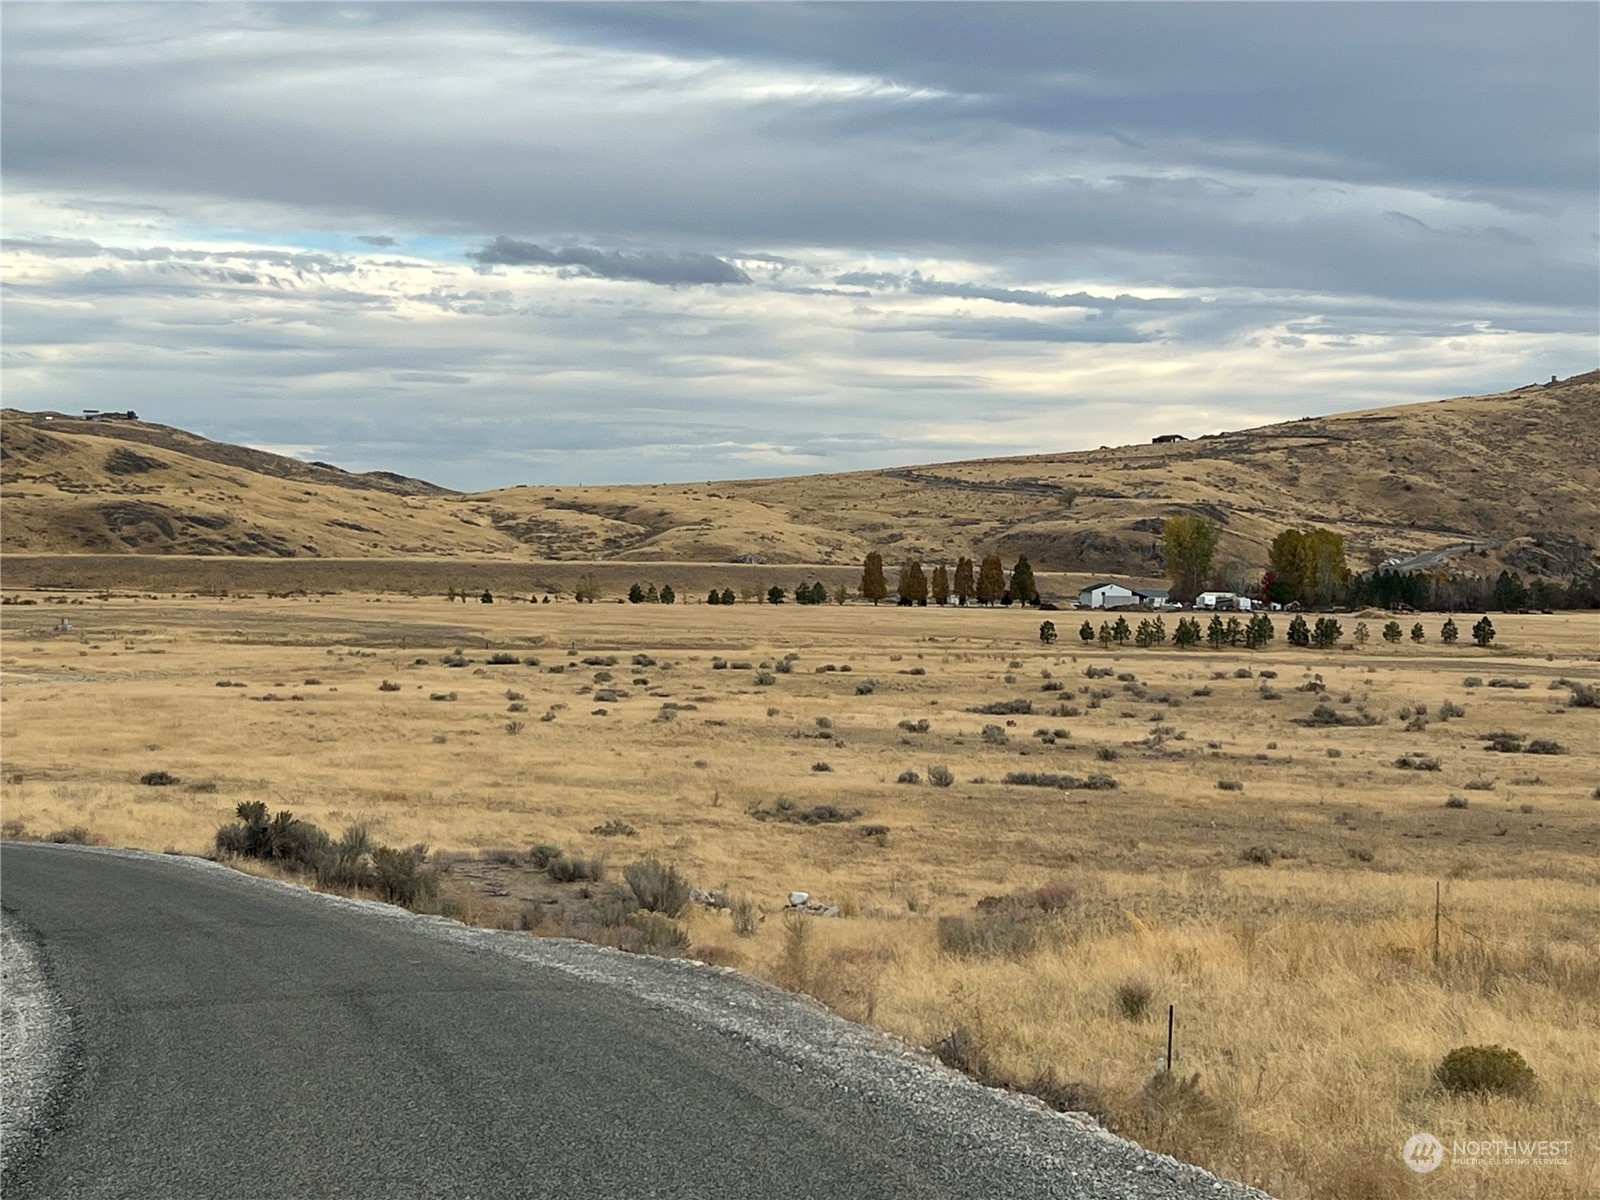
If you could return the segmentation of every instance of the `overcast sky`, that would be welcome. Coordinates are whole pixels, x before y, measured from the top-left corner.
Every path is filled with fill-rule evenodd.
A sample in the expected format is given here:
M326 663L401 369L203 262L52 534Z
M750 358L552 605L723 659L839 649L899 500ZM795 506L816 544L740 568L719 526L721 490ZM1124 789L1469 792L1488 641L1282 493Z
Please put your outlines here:
M230 5L5 3L3 14L4 401L29 409L123 408L212 437L471 489L525 482L642 482L785 474L1081 448L1514 386L1600 364L1597 186L1600 170L1600 5L1591 4L1336 4Z

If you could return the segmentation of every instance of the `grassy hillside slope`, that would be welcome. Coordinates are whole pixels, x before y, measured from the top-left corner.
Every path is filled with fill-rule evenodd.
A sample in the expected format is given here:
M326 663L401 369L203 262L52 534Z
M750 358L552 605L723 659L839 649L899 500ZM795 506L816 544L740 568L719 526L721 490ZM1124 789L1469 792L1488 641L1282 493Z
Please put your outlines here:
M1028 554L1039 569L1159 576L1156 546L1165 517L1196 513L1223 525L1218 563L1261 564L1272 536L1289 525L1323 524L1346 534L1353 567L1468 544L1491 550L1481 569L1507 565L1558 572L1589 559L1600 536L1600 371L1567 380L1503 393L1314 418L1171 443L828 475L687 484L592 487L516 486L467 496L390 473L359 474L205 440L183 431L141 422L92 422L6 410L3 423L3 548L9 554L114 553L347 558L437 558L851 564L878 548L891 562L910 555L935 562L973 553Z

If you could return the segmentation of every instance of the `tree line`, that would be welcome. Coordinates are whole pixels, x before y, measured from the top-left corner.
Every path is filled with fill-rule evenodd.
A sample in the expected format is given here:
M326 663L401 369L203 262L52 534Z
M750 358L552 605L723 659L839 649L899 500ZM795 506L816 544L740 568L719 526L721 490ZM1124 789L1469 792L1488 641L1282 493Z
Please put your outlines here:
M900 606L926 606L930 601L936 605L1039 605L1040 597L1032 568L1026 555L1021 555L1008 574L998 555L987 555L976 566L970 557L958 556L953 578L945 564L936 565L930 578L919 560L909 557L900 566L894 594ZM890 596L882 555L874 550L866 556L860 587L861 597L876 605Z

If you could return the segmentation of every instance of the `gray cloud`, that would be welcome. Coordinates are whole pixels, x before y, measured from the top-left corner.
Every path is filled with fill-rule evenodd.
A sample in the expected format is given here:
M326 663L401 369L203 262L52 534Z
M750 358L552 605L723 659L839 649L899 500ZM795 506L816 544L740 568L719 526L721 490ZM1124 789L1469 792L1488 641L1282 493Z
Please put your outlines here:
M115 393L143 413L231 440L324 447L330 461L408 471L466 488L526 479L702 478L1070 447L1139 436L1137 412L1227 425L1516 385L1594 367L1598 8L1489 4L1291 5L11 5L0 50L0 156L6 203L4 347L8 404L86 408Z
M586 246L546 247L534 243L499 236L479 250L468 253L468 257L484 265L543 265L574 268L586 275L615 280L630 280L669 286L705 284L750 284L750 277L743 271L715 255L689 252L603 250Z
M1097 297L1085 292L1055 294L1033 290L994 287L924 278L918 271L904 274L881 272L848 272L835 277L834 282L846 286L904 290L914 295L986 300L1023 306L1107 311L1118 309L1167 310L1191 306L1192 301L1177 299L1149 299L1123 294L1112 297Z
M877 327L879 332L929 332L943 338L966 339L1002 342L1135 344L1155 341L1154 335L1113 322L1090 319L1077 323L1064 325L1019 318L955 318L900 322Z

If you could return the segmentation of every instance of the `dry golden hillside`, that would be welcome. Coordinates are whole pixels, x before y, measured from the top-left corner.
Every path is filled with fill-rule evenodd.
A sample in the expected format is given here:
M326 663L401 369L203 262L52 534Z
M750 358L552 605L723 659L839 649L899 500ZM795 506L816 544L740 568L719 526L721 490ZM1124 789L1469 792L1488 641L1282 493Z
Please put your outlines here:
M1163 519L1176 514L1202 514L1225 529L1217 562L1258 570L1272 536L1287 526L1326 525L1344 533L1356 568L1434 551L1488 548L1486 567L1502 564L1563 574L1589 561L1600 532L1600 372L1510 392L1329 416L1169 443L840 474L713 483L600 487L517 486L467 496L384 472L363 475L208 441L177 429L140 422L89 421L6 410L3 425L4 550L10 554L117 553L338 558L417 558L853 564L871 550L938 561L975 553L1027 554L1039 570L1159 576L1156 546Z

